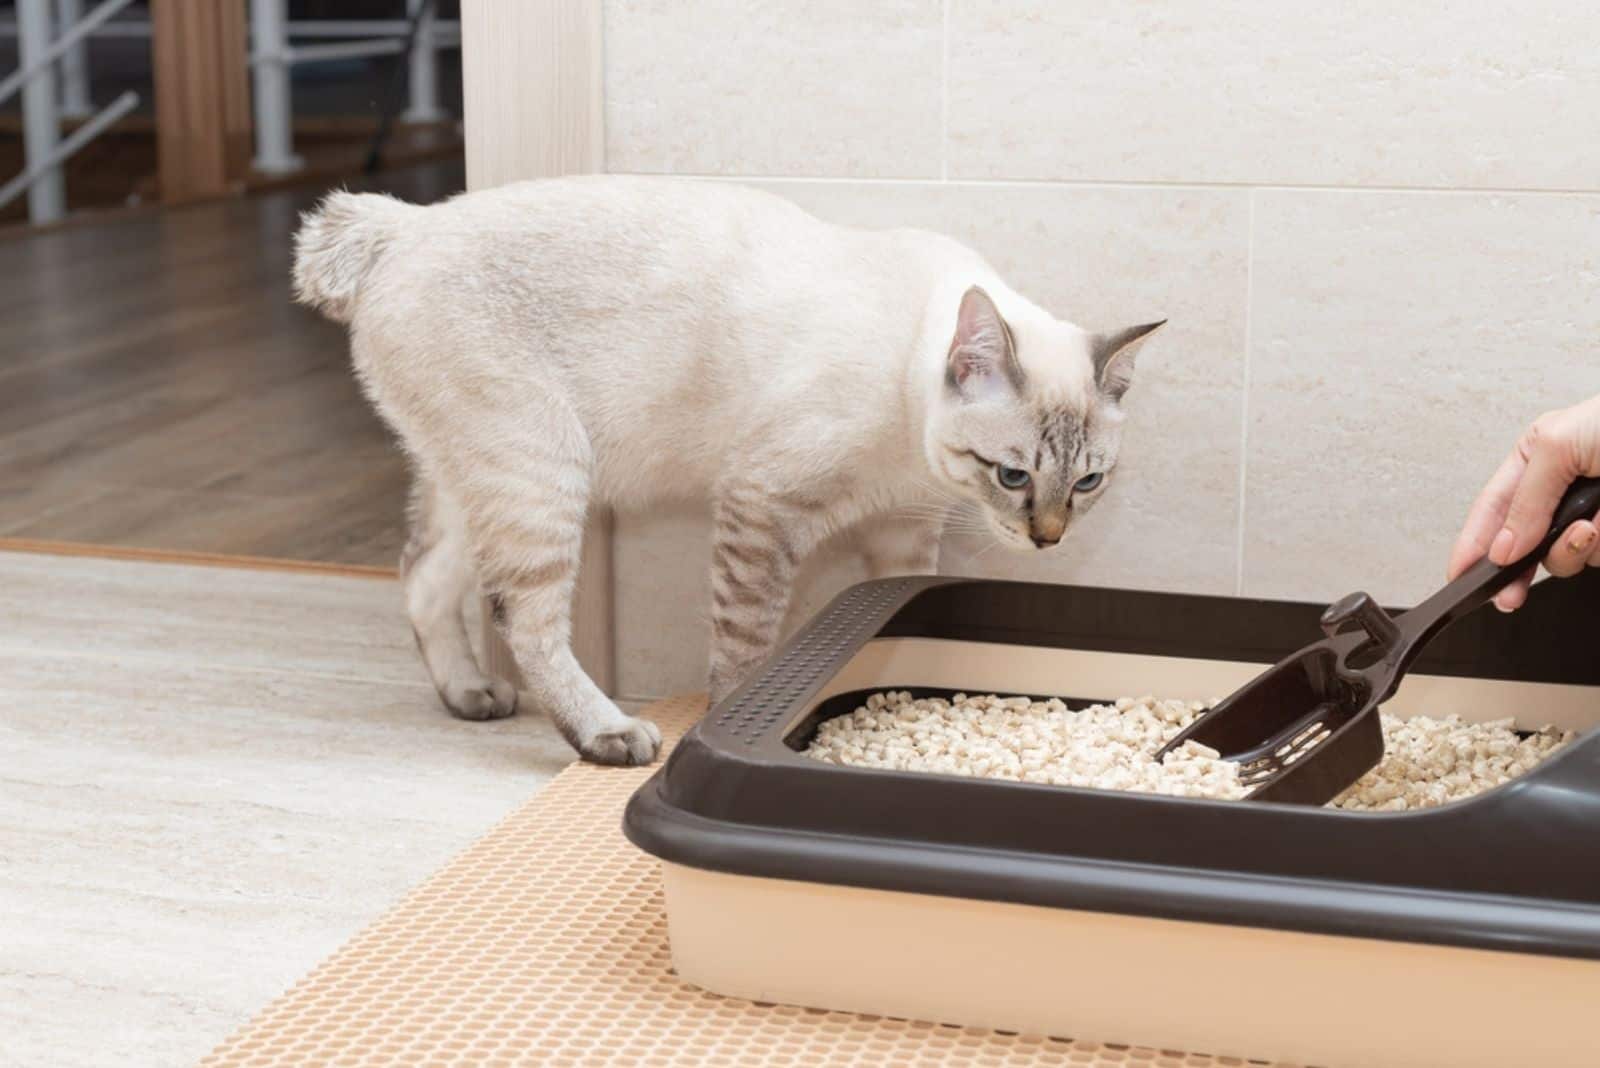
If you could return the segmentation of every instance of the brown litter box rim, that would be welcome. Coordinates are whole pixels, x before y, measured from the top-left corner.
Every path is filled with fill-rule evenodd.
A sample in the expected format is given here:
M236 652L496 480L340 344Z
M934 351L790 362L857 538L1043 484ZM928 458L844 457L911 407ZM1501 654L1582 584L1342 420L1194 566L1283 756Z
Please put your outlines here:
M1304 634L1293 619L1315 626L1317 606L983 580L908 578L862 584L844 593L776 653L742 689L710 712L627 806L623 829L637 845L664 860L713 871L996 901L1600 960L1600 856L1580 830L1600 818L1600 732L1593 732L1518 781L1467 802L1415 813L1350 813L1283 804L1220 802L837 767L805 758L785 742L826 684L868 643L880 637L916 637L1218 659L1266 634L1289 646ZM1532 635L1572 633L1572 619L1590 617L1600 581L1572 580L1580 585L1547 592L1534 615L1451 632L1417 671L1455 675L1477 646L1493 641L1524 648ZM1600 664L1530 657L1532 680L1498 660L1485 677L1600 685ZM1254 613L1256 634L1228 633L1228 621ZM1267 660L1274 650L1251 647L1236 659ZM1185 619L1193 639L1183 646L1181 628L1160 622ZM1138 648L1147 626L1158 652ZM958 628L937 622L940 614L965 620ZM1006 626L985 629L983 612ZM1077 621L1049 631L1047 620Z

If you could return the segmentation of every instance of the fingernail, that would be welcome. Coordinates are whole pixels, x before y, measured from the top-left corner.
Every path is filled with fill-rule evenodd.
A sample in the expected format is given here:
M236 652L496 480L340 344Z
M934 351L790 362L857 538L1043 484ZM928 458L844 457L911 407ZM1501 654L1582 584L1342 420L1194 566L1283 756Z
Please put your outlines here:
M1495 538L1490 548L1489 557L1494 564L1501 565L1509 563L1515 542L1515 534L1510 528L1504 528Z
M1587 526L1574 533L1568 540L1568 546L1573 553L1581 555L1587 554L1594 545L1597 537L1600 533L1594 526Z
M1508 614L1514 610L1503 603L1497 596L1493 601L1495 608L1500 612L1504 614Z

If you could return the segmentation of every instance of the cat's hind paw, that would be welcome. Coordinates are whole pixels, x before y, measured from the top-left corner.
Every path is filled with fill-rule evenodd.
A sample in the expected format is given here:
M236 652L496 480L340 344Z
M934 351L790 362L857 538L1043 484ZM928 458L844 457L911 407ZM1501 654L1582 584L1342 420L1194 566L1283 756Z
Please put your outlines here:
M441 696L452 714L458 718L471 721L485 721L505 718L515 714L518 700L517 689L502 679L481 678L464 683L450 685L441 691Z
M649 764L655 759L661 744L661 734L656 725L647 720L627 716L623 722L613 728L599 732L578 747L582 757L593 763L616 766L639 766Z

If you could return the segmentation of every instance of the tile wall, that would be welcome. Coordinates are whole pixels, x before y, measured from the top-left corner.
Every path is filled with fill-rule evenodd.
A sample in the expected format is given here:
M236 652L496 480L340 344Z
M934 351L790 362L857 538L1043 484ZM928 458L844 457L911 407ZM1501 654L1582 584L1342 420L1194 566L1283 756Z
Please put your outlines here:
M937 228L976 246L1022 291L1060 316L1094 328L1167 317L1171 326L1141 357L1117 487L1058 557L1018 557L960 537L946 543L946 570L1042 580L1321 600L1361 587L1399 604L1431 591L1466 505L1522 425L1542 410L1600 393L1600 49L1600 17L1586 0L1549 0L1521 7L1427 0L1409 4L1158 0L1112 5L1070 0L808 0L807 4L606 0L606 166L616 172L696 175L757 183L841 223ZM641 698L700 687L705 665L707 524L699 509L620 517L616 546L620 692ZM801 613L859 574L850 559L828 558L811 569Z

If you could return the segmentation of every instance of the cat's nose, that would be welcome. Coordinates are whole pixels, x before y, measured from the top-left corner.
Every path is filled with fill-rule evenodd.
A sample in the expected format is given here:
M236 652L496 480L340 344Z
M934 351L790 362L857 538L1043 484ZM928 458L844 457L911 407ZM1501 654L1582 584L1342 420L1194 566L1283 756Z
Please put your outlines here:
M1034 515L1031 520L1029 533L1032 541L1039 548L1046 548L1058 544L1063 538L1067 525L1066 516L1054 514Z

